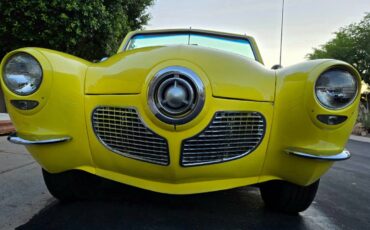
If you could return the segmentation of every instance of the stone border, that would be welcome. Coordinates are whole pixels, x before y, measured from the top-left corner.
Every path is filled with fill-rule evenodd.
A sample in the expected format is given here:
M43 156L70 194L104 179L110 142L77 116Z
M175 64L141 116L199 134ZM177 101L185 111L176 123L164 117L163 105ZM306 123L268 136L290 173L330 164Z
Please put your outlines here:
M3 135L8 134L15 131L14 126L13 126L11 121L7 120L8 121L1 121L0 119L0 135Z

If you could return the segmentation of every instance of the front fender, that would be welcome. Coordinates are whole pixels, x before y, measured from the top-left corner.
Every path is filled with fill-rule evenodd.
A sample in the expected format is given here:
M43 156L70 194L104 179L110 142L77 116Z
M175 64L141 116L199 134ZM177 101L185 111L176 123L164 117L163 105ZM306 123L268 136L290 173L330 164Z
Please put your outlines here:
M316 155L327 156L334 155L343 151L357 117L357 110L360 98L359 92L356 99L350 106L340 110L329 110L321 106L316 99L314 91L314 86L317 78L325 71L330 68L339 66L347 69L353 73L357 78L360 85L361 80L360 76L354 68L345 62L334 60L316 60L299 64L286 68L277 71L276 99L274 105L274 112L269 145L265 162L262 174L261 181L271 179L271 175L302 185L307 185L314 182L327 171L332 164L332 162L300 158L287 154L287 149L294 149L298 151L311 153ZM339 115L348 116L346 121L337 125L327 125L317 120L318 114Z
M27 136L36 134L40 136L62 136L67 135L72 137L74 141L49 145L27 145L26 147L36 160L47 170L53 172L63 171L67 168L82 168L86 166L85 170L93 173L94 169L86 167L93 165L92 162L86 130L86 126L84 112L84 86L85 76L87 68L91 63L76 57L63 53L46 49L36 48L22 48L14 51L6 55L3 60L1 65L1 69L9 57L18 52L25 52L35 57L39 62L43 70L43 78L42 83L38 91L28 96L20 96L13 93L5 87L2 76L0 79L5 98L7 108L19 136ZM35 100L39 102L38 106L31 110L20 110L11 105L10 100Z

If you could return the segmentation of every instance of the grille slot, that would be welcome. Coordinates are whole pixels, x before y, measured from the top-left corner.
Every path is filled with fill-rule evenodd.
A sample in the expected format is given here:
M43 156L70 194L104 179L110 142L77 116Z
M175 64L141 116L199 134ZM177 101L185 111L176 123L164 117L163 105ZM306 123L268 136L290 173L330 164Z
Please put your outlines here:
M96 107L93 112L92 117L92 123L94 131L100 141L109 149L114 152L127 157L139 160L156 164L165 165L169 165L169 158L168 145L166 139L156 134L147 128L141 120L137 111L133 108L111 107L106 106Z
M261 113L255 112L240 111L240 112L223 111L216 113L212 121L207 128L197 135L183 141L182 145L181 164L183 166L193 166L206 164L219 163L239 158L249 154L257 147L262 140L265 132L265 120Z

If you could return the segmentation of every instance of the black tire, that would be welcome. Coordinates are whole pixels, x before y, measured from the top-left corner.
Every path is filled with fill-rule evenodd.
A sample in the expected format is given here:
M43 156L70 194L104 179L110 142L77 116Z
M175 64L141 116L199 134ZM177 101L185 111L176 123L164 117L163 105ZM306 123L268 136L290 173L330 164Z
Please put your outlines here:
M263 200L267 208L277 211L294 214L306 210L311 204L315 196L318 189L319 184L319 180L308 186L301 186L284 181L270 181L260 185L260 192Z
M76 170L69 171L60 173L50 173L43 169L42 168L43 177L46 185L48 189L52 196L53 196L57 199L62 202L67 202L85 199L90 197L92 191L91 187L93 182L92 181L92 176L82 171Z

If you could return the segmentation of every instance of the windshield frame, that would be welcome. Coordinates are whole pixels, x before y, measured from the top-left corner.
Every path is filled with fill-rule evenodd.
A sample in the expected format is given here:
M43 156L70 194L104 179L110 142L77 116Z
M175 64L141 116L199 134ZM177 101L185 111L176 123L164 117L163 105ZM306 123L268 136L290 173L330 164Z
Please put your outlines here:
M249 43L255 59L251 58L249 59L254 60L263 64L263 62L260 54L255 42L253 38L246 35L241 35L225 33L221 32L209 31L189 29L176 29L174 30L154 30L140 31L130 32L126 37L122 43L118 51L119 52L123 52L128 51L127 49L130 43L132 38L136 36L145 35L153 35L180 34L189 35L193 34L202 35L208 35L212 37L219 37L223 38L236 39L241 40L239 39L245 40ZM247 58L249 57L243 56Z

